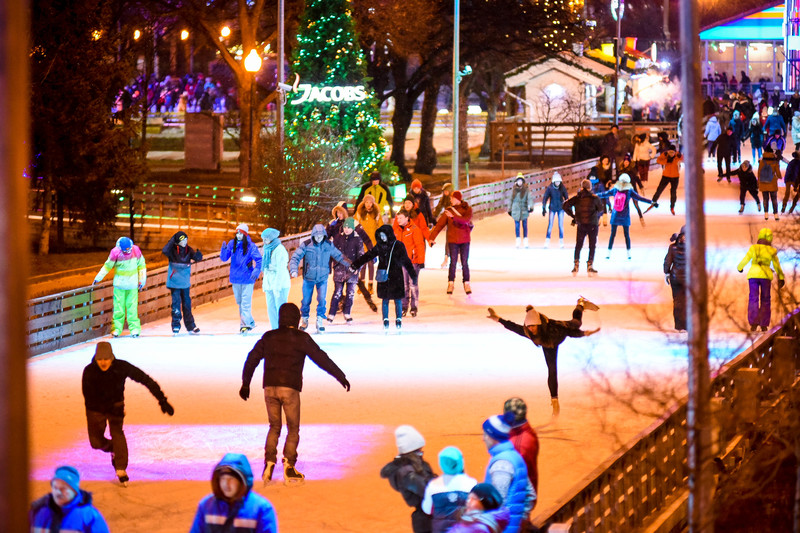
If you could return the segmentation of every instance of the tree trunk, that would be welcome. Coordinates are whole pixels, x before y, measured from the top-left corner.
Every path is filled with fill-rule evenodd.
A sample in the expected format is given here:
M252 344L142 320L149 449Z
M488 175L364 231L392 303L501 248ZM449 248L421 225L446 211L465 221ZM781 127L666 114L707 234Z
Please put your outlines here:
M795 458L797 463L795 476L796 475L795 495L794 502L794 524L793 529L794 533L800 533L800 439L795 438Z
M52 212L52 194L53 194L50 177L46 174L43 181L44 185L42 208L42 218L39 237L38 255L48 255L50 250L49 244Z
M480 153L480 157L488 157L490 154L490 149L491 131L490 124L496 120L500 94L499 92L491 91L486 101L487 111L487 115L484 140Z
M63 252L65 248L64 225L64 200L66 193L62 190L58 190L56 193L56 230L57 234L56 241L56 252Z
M403 60L396 60L393 64L392 70L396 88L393 94L395 101L395 108L392 117L393 131L392 148L390 159L396 166L404 181L411 181L411 176L405 164L405 157L404 153L407 134L413 115L413 102L405 89L407 82L407 62Z
M469 92L465 90L464 92L460 93L459 102L459 163L470 163L469 143L467 122L468 96Z
M422 109L421 124L420 141L417 153L417 159L414 171L419 174L432 174L437 164L437 155L433 140L438 108L437 104L441 83L432 81L425 90L424 100Z
M240 99L240 124L239 149L240 186L248 187L251 181L251 169L254 162L252 159L257 135L253 118L255 108L253 98L254 76L248 75L243 83L238 87Z

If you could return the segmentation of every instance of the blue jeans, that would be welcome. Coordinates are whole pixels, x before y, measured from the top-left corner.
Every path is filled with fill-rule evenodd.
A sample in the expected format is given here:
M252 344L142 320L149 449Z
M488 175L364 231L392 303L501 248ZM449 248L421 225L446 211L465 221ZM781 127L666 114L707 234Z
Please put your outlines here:
M270 321L270 329L277 329L279 324L279 309L281 305L288 302L289 288L285 288L277 291L270 290L264 291L269 321Z
M265 462L277 462L277 447L283 423L283 415L285 415L287 434L283 450L283 456L290 465L294 465L297 460L297 449L299 442L300 408L301 409L300 392L292 388L283 386L266 386L264 390L265 401L268 415L269 427L265 443Z
M614 241L616 236L617 228L620 227L619 225L612 225L608 247L609 251L612 249ZM621 226L623 228L627 251L631 249L631 243L629 230L629 226Z
M753 162L759 161L762 157L762 147L758 147L758 148L753 147L752 149L753 157ZM758 157L755 157L757 153Z
M402 319L402 302L401 298L396 300L393 300L395 308L395 315L396 319ZM382 316L384 320L388 320L389 310L389 299L382 299Z
M564 215L564 211L560 210L556 212L551 209L549 212L548 228L547 229L546 238L550 239L554 216L558 214L558 220L559 238L564 239L564 230L563 225Z
M450 253L450 260L448 277L448 281L455 281L456 268L460 254L462 269L462 281L466 282L470 281L470 274L468 262L470 242L466 243L449 243L448 246Z
M326 307L327 277L324 281L316 283L312 281L303 279L302 291L301 314L304 318L309 318L311 301L315 287L317 291L317 304L316 313L317 317L324 318L326 317Z
M252 328L256 326L251 312L252 304L252 297L254 284L249 283L245 284L234 283L232 284L235 300L239 307L240 321L240 327L247 327Z
M179 330L182 317L187 331L192 331L196 326L192 312L191 303L190 288L171 288L172 304L172 330Z
M515 228L515 235L518 239L520 236L520 224L522 227L523 235L526 239L528 237L527 218L520 220L514 220Z

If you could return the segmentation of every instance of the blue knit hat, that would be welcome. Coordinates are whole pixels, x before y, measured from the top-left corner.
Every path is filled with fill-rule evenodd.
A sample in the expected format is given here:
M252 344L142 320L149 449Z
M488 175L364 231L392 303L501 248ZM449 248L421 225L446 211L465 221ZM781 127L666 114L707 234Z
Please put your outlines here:
M126 237L122 237L118 240L118 244L119 248L123 251L129 250L132 248L133 244L132 240L130 238Z
M500 415L494 415L488 418L483 424L483 430L485 434L497 441L505 441L509 439L509 435L514 421L514 412L507 412Z
M58 479L63 481L69 485L74 490L76 494L80 493L79 480L79 472L75 467L69 466L60 466L55 471L53 479Z
M439 464L444 474L451 475L456 475L464 472L463 459L463 454L457 447L449 446L440 451L438 456L439 460Z

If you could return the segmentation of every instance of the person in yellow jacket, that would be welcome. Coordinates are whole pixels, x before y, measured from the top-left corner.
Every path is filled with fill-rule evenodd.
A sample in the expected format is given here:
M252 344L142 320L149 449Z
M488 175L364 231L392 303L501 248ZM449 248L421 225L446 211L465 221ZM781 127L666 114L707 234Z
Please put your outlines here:
M147 275L145 259L139 247L133 244L132 240L127 237L122 237L117 240L116 245L111 251L108 258L94 279L93 285L99 283L109 272L114 271L113 284L113 315L111 333L112 337L117 337L122 333L126 317L131 337L138 337L141 332L141 326L138 314L138 292L142 290L145 284Z
M769 325L771 312L771 282L773 278L773 272L770 264L774 265L778 278L778 288L782 288L786 282L777 255L777 250L772 246L773 234L769 228L762 228L759 233L757 243L751 246L747 254L736 268L741 273L749 261L751 266L747 274L749 286L748 322L751 327L751 331L755 331L759 325L762 331L766 331Z
M364 199L366 195L372 195L375 203L382 217L382 224L389 224L394 216L393 210L394 202L390 188L382 182L381 172L375 171L371 173L369 182L363 185L355 204L357 207Z

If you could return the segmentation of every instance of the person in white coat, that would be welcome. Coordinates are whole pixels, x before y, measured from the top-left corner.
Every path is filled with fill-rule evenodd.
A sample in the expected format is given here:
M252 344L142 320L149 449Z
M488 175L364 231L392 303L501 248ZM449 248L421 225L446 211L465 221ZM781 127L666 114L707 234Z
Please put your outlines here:
M267 228L261 234L263 242L262 259L263 280L262 288L265 294L266 303L270 325L270 329L278 329L278 311L281 305L288 302L288 296L291 283L288 267L289 258L287 250L282 244L279 238L280 232L273 228Z
M796 151L800 149L800 111L795 111L792 118L791 123L791 134L792 140L795 145L794 150Z
M704 136L708 149L708 157L713 157L716 152L716 146L718 137L722 134L722 131L718 120L716 116L711 116L708 120L704 132Z
M432 533L442 533L449 530L458 520L462 512L472 488L477 484L477 480L465 474L464 469L463 454L457 447L449 446L439 452L439 462L443 475L435 478L428 482L421 505L423 512L432 516Z
M657 150L650 142L648 134L644 133L638 136L637 141L634 146L633 159L637 171L640 190L644 192L644 184L648 181L650 164L652 159L657 156Z

